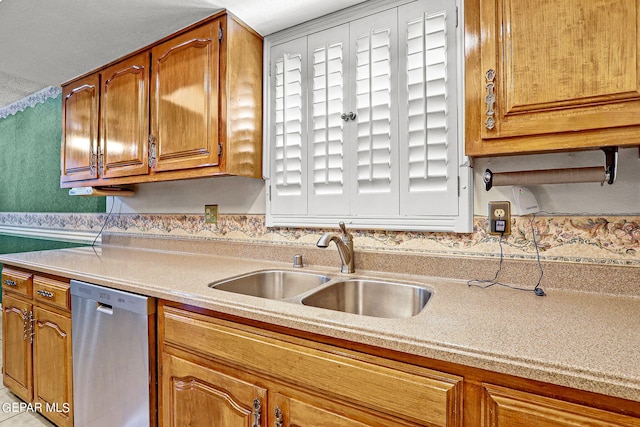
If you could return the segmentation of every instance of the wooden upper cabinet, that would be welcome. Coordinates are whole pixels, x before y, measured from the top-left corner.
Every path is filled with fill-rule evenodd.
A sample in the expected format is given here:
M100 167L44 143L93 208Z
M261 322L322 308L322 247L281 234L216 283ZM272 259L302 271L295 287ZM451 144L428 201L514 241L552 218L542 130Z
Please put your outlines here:
M640 2L636 0L533 0L524 2L513 0L467 0L465 4L467 113L466 154L471 155L484 155L550 151L565 149L594 148L610 145L638 145L640 126L640 79L638 64L640 56Z
M220 19L181 35L153 48L152 53L153 62L151 98L151 120L152 134L155 139L155 151L152 155L153 168L157 171L162 171L212 165L218 165L218 131L219 43Z
M99 74L95 73L64 87L62 92L63 106L63 131L61 175L61 182L84 180L97 178L98 117L99 113Z
M148 123L149 101L149 53L146 51L109 67L102 71L100 123L100 151L99 156L100 176L107 178L144 174L148 173L148 143L149 127Z
M224 175L233 175L262 178L262 37L224 10L206 19L63 86L64 136L62 156L62 187L127 184Z

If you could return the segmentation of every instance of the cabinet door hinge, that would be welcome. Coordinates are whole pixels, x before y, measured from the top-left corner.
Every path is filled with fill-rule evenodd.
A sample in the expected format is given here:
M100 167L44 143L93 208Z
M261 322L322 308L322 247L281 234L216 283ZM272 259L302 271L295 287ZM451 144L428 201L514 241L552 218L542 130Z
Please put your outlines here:
M461 193L461 187L460 178L458 175L457 180L457 189L458 197L460 197Z
M218 38L221 43L223 39L223 29L220 27L218 30Z
M459 22L459 9L456 5L455 14L456 14L455 27L458 28Z
M218 157L222 157L223 153L223 145L224 144L220 143L218 145Z

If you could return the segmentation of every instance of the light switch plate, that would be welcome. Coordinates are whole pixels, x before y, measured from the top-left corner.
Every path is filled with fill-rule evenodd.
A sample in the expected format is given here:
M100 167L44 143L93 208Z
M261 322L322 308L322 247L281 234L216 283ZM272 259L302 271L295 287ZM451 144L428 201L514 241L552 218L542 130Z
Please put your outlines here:
M217 224L218 220L218 205L205 205L205 223Z
M489 211L488 215L489 223L489 233L493 235L510 235L510 224L511 220L510 203L509 201L499 201L497 202L489 202Z

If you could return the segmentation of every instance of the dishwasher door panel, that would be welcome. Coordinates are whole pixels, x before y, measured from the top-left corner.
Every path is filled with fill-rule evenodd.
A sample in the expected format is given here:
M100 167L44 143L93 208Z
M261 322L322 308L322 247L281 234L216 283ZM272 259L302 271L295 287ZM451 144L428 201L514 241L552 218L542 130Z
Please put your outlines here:
M155 419L151 405L156 375L149 349L149 335L154 336L155 299L76 281L71 282L72 303L74 412L75 427L149 426Z

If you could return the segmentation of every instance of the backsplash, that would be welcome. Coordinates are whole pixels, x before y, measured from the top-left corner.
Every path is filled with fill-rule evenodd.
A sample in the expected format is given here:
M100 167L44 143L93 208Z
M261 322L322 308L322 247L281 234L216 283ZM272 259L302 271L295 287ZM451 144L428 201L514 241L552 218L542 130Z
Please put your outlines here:
M559 216L513 217L512 234L504 238L500 246L498 237L487 235L487 217L476 216L474 220L474 232L466 234L364 230L352 230L356 250L408 253L448 256L481 257L497 257L502 249L505 258L520 259L536 259L536 251L532 238L532 223L535 227L535 231L541 258L550 261L636 266L640 267L640 216ZM205 224L203 215L177 214L120 214L109 217L104 231L116 235L169 237L183 239L197 239L313 246L325 229L266 228L264 215L220 215L218 224ZM15 213L0 213L0 226L6 229L25 228L60 231L98 232L102 227L107 214Z

